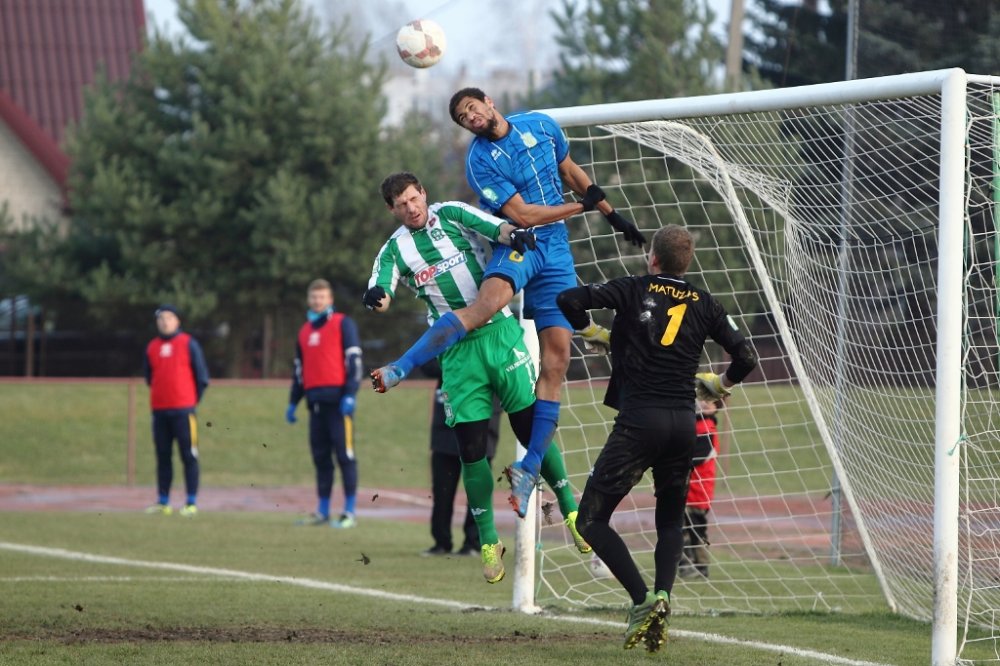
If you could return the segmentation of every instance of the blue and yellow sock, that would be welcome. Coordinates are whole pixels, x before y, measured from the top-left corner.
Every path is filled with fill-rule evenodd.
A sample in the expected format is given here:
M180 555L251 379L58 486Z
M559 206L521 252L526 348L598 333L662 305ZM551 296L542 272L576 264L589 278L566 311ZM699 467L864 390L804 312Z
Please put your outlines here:
M319 498L317 508L317 513L325 518L329 518L330 510L330 498L329 497L325 498Z

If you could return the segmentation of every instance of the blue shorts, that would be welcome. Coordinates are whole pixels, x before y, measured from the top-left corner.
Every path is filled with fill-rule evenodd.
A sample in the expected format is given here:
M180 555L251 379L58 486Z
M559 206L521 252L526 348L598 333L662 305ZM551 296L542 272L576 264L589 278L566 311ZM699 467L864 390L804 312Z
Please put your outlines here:
M536 229L537 248L522 255L503 245L497 245L484 274L484 279L502 276L512 283L515 293L524 289L524 316L534 320L536 329L540 331L548 327L557 326L573 331L572 327L556 304L556 298L562 291L578 286L573 259L568 240L568 231L565 224L551 224Z

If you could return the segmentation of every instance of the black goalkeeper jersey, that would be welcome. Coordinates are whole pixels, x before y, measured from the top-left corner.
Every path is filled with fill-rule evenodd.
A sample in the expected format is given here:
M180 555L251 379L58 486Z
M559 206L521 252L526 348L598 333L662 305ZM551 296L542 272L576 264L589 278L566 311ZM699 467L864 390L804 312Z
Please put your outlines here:
M694 409L694 376L698 369L704 344L710 337L733 356L746 341L721 304L708 292L692 285L684 279L665 274L617 278L607 283L586 285L591 297L591 309L604 308L616 310L611 333L612 375L604 403L620 412L653 409Z

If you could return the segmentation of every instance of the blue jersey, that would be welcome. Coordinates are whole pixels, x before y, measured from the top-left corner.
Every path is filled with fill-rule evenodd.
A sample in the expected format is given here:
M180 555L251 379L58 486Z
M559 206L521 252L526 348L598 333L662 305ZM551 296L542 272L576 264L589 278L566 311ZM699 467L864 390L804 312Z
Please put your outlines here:
M520 194L527 204L553 206L565 203L559 165L569 155L569 145L560 127L552 118L542 113L530 112L506 117L511 127L507 135L495 141L480 137L474 138L467 153L466 172L467 181L479 197L481 206L489 212L496 213L516 194ZM556 296L577 283L566 225L561 221L533 228L538 241L538 248L523 255L505 248L496 248L483 277L504 277L516 292L524 290L524 315L534 319L537 331L552 326L573 330L555 302Z
M511 127L507 135L495 141L477 136L471 143L467 153L466 172L467 181L478 196L482 207L495 214L517 192L527 204L552 206L564 204L563 187L558 166L569 154L569 145L559 125L549 116L535 111L513 115L507 118ZM544 227L538 227L535 232L543 232Z

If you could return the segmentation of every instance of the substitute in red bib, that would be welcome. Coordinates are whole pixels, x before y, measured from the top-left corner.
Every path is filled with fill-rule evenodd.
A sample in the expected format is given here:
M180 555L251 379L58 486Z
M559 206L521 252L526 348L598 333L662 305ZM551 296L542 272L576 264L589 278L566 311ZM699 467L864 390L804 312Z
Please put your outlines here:
M159 335L148 344L144 358L144 376L149 387L152 412L152 430L156 453L157 471L158 501L147 509L147 513L170 515L169 495L173 477L172 449L174 439L177 443L183 464L187 497L181 515L189 518L197 514L197 496L199 480L199 469L195 409L210 382L203 352L197 340L181 330L178 310L173 305L162 305L155 312Z
M310 413L309 434L311 453L316 472L318 502L316 512L298 523L302 525L327 525L342 528L354 527L358 475L353 443L353 416L355 409L355 398L361 375L361 346L356 326L350 318L334 311L332 288L326 280L317 279L310 283L307 292L308 303L307 320L300 330L297 338L295 367L286 419L290 424L297 421L295 413L298 402L305 396ZM334 454L341 470L345 500L343 512L337 520L330 522L330 503L334 479Z

